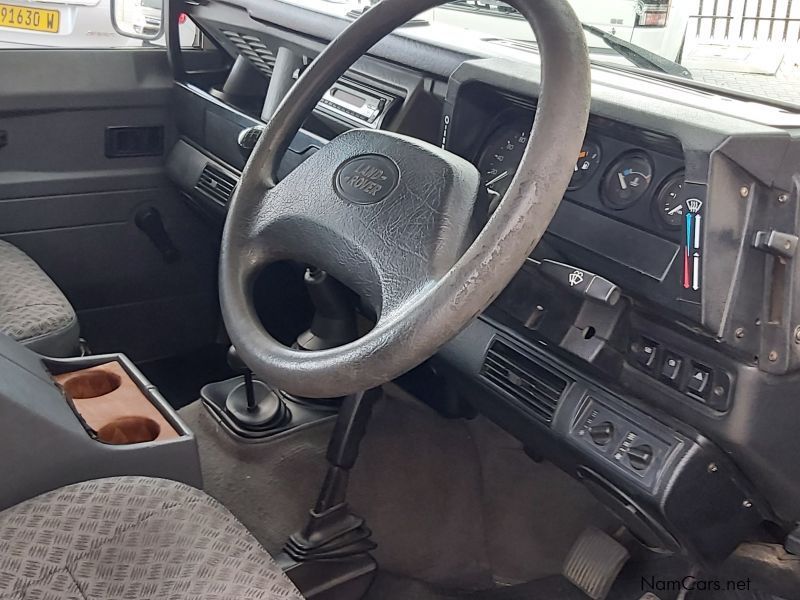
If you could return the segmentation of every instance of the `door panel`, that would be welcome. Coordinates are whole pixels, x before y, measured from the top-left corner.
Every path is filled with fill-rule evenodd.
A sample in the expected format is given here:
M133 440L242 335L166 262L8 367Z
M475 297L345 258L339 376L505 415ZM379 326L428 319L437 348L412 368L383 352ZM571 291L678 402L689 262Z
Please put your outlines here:
M216 272L218 240L214 232L189 208L165 174L164 157L177 138L171 104L172 82L165 51L148 49L112 50L0 50L0 68L4 83L0 95L0 131L5 132L6 145L0 148L0 237L16 245L32 256L64 291L78 312L82 333L94 352L123 351L138 361L171 355L211 342L218 331ZM106 157L106 132L109 127L164 127L164 151L155 156L112 158ZM167 232L181 257L169 263L135 222L136 213L145 208L154 208L160 212Z

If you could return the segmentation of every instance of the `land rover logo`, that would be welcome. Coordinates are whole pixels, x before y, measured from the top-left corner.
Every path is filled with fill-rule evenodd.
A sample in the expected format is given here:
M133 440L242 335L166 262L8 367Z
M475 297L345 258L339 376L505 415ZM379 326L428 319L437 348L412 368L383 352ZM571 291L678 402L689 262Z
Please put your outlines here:
M385 198L397 187L400 177L399 171L394 162L385 156L377 155L362 155L346 162L340 166L335 176L335 188L337 193L343 200L358 204L371 204L379 202Z

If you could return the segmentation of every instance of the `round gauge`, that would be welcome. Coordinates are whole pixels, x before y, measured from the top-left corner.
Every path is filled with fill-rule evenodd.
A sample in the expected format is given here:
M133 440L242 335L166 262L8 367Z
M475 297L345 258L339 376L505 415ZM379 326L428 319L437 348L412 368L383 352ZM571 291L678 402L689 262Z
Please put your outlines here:
M601 155L599 144L589 140L585 140L575 165L573 174L568 189L573 190L578 189L587 183L592 174L600 167Z
M670 176L662 185L654 201L653 208L658 214L660 218L660 222L666 227L672 229L679 229L682 225L684 212L682 191L685 181L685 174L682 170Z
M644 153L634 152L622 156L613 163L606 173L602 185L602 197L604 202L613 209L623 209L631 206L643 196L649 188L652 181L653 170L650 160Z
M502 126L493 133L486 142L478 163L483 183L489 193L491 206L495 207L506 193L518 167L530 136L532 122L530 118L522 118Z

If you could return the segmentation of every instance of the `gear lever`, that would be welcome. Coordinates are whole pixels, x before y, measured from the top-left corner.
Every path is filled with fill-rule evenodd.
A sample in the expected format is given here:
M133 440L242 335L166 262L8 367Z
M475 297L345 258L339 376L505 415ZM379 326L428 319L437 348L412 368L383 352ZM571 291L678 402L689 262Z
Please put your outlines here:
M254 379L252 372L242 360L235 348L231 346L227 355L228 364L233 370L244 377L244 381L230 392L226 401L226 410L243 428L255 430L263 430L271 427L276 421L280 421L285 412L285 406L279 396L263 383Z
M312 267L306 270L304 281L314 308L314 316L310 328L297 338L295 346L303 350L316 351L333 348L354 341L358 336L354 303L347 290L343 285L322 270Z

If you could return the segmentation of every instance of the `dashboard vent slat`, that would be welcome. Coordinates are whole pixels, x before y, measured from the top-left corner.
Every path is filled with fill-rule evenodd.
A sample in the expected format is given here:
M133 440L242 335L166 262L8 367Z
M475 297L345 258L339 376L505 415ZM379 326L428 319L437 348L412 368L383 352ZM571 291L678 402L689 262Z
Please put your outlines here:
M261 39L253 35L247 34L241 34L235 31L224 29L221 31L237 49L241 55L245 56L251 63L258 70L266 76L270 77L274 69L275 60L275 55Z
M222 204L227 204L231 198L238 182L235 178L215 167L211 165L206 165L202 172L196 185L196 189L212 199Z
M551 423L559 403L571 381L564 376L535 361L501 341L494 341L487 353L480 374L483 379L514 400L522 404L540 420L546 423Z

